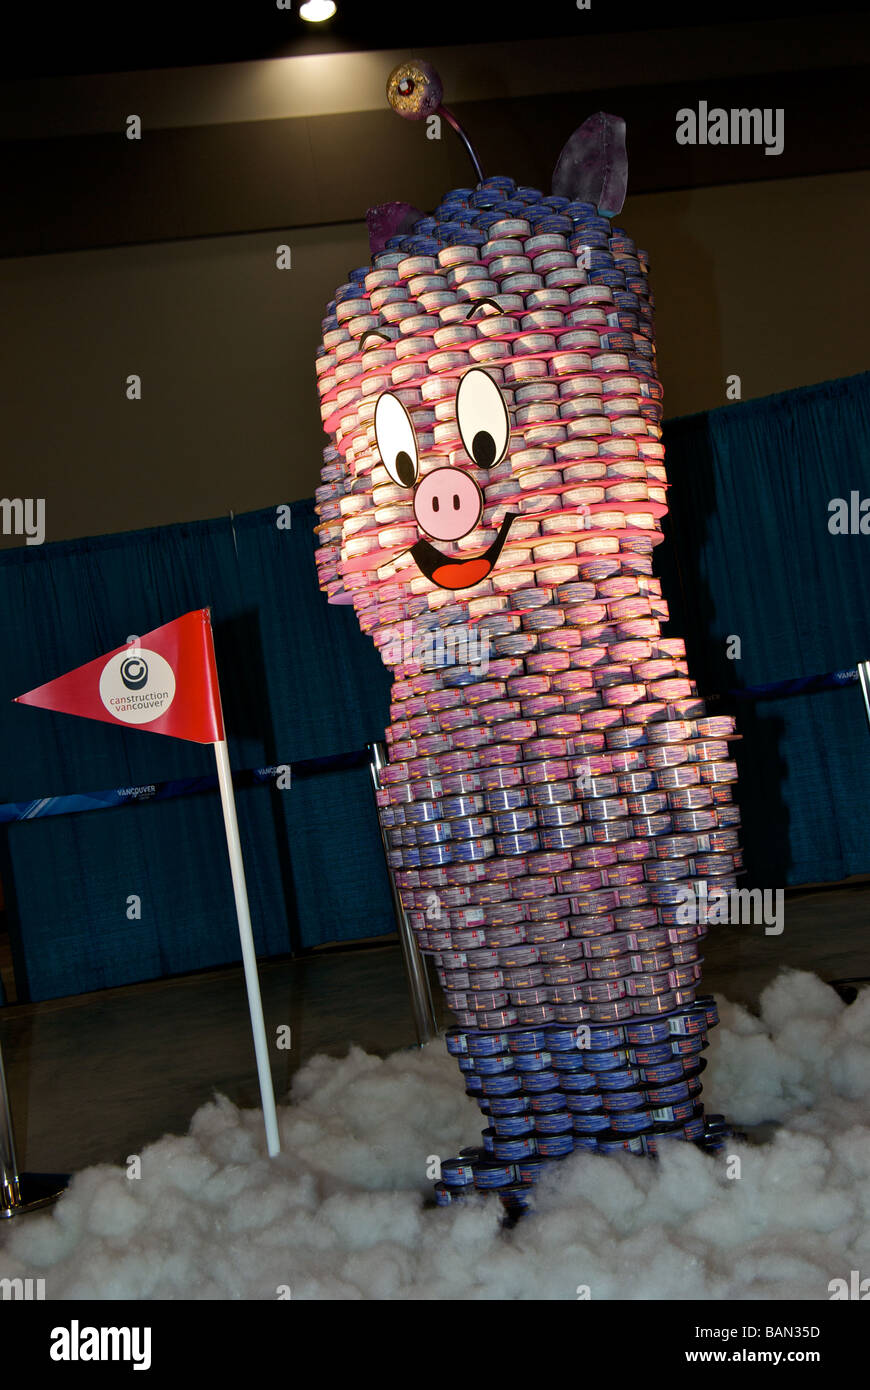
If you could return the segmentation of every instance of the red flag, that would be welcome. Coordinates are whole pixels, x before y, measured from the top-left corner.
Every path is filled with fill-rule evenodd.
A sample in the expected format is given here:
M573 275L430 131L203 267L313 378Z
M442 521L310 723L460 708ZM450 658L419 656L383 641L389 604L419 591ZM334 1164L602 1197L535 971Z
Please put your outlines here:
M225 738L209 609L195 610L48 683L17 697L17 702L202 743L214 743Z

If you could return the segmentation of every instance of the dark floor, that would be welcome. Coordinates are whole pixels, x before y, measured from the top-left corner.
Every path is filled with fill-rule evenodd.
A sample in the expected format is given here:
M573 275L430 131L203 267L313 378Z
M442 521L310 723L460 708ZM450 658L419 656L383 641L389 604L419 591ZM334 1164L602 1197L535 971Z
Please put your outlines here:
M68 1172L98 1161L119 1162L166 1132L185 1133L192 1113L218 1090L245 1107L259 1103L242 974L239 967L37 1004L0 1007L0 1034L12 1097L21 1169ZM273 1051L273 1075L279 1103L285 1097L293 1070L316 1052L343 1055L351 1042L379 1055L413 1045L416 1041L397 940L389 939L350 950L322 951L298 960L260 966L267 1031L274 1038L279 1024L291 1025L293 1045L291 1051ZM811 970L828 980L870 975L870 880L864 878L833 887L789 890L785 899L784 932L766 936L762 926L714 926L706 944L703 988L751 1006L782 965Z

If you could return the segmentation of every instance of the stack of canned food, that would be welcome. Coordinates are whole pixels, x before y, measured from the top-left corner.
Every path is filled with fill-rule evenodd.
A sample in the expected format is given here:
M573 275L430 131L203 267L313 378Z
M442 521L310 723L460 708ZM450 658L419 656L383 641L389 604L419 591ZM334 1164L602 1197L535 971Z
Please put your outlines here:
M449 1042L488 1121L482 1154L460 1156L438 1190L443 1201L468 1184L516 1188L548 1160L579 1147L652 1152L662 1134L713 1143L700 1103L701 1052L713 1005L698 1000L705 921L700 883L731 890L741 869L730 717L708 716L688 673L683 642L660 631L669 614L651 563L668 497L646 254L590 205L551 198L502 178L451 192L436 211L342 285L326 319L317 368L323 418L330 437L318 497L319 580L332 601L351 603L394 674L389 761L378 800L393 869L421 950L432 956L458 1029ZM373 412L383 391L397 395L411 422L419 476L446 465L470 471L484 494L480 524L451 547L447 559L478 557L492 544L508 512L514 516L495 567L467 590L442 589L418 569L409 550L422 536L413 509L413 484L397 482L378 454ZM465 452L455 412L457 383L471 367L484 367L502 393L512 432L502 459L485 471Z
M525 1206L531 1188L549 1160L563 1158L578 1150L656 1155L663 1143L674 1139L691 1140L711 1150L720 1146L729 1130L721 1116L705 1116L699 1099L708 1028L718 1022L713 999L704 997L665 1018L630 1022L620 1026L555 1026L490 1033L451 1030L446 1037L448 1050L458 1058L468 1093L474 1096L490 1123L482 1135L483 1145L442 1162L435 1194L441 1206L464 1199L468 1192L496 1190L507 1206Z

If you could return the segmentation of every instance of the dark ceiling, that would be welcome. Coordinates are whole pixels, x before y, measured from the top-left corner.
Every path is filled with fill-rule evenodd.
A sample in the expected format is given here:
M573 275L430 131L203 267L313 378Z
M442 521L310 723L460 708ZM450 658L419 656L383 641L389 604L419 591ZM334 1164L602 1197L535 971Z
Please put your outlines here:
M144 3L104 3L18 6L18 15L4 14L0 76L9 79L203 65L330 51L427 47L611 32L625 34L663 28L720 26L740 21L783 20L819 14L818 0L731 0L724 5L702 0L592 0L588 10L578 10L575 0L483 5L451 0L405 0L401 3L366 3L362 0L337 0L337 15L323 24L312 25L299 18L299 0L292 0L291 10L277 8L276 0L234 0L230 3L207 3L203 0L148 0ZM863 12L866 0L836 0L836 13Z

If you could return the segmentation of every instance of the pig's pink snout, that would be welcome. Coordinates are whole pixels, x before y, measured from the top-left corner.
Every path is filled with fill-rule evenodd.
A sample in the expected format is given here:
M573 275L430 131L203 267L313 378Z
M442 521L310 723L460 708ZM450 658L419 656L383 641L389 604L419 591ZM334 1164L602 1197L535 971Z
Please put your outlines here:
M444 466L431 471L419 482L414 495L414 514L420 528L429 536L440 541L455 541L470 533L479 522L483 509L483 498L479 486L465 471L457 467Z

